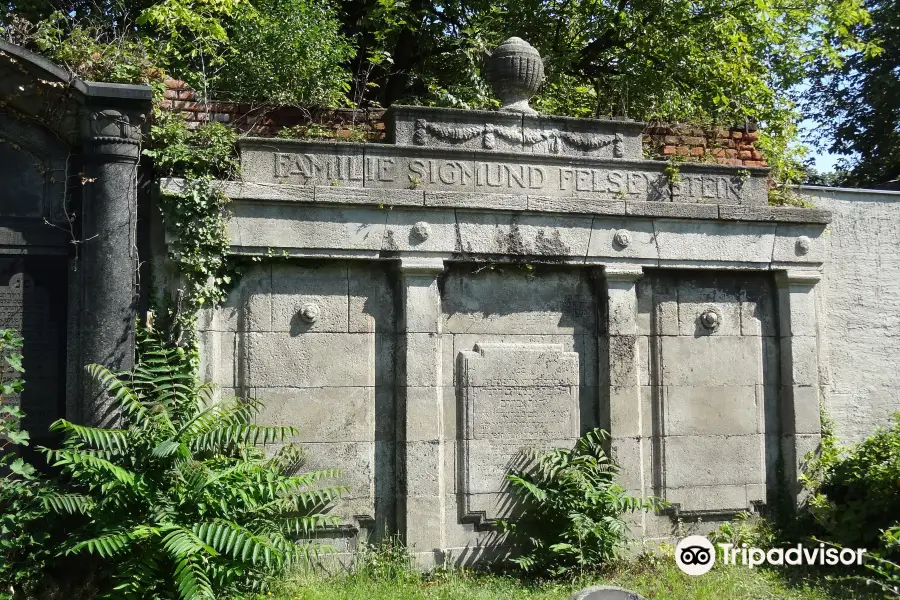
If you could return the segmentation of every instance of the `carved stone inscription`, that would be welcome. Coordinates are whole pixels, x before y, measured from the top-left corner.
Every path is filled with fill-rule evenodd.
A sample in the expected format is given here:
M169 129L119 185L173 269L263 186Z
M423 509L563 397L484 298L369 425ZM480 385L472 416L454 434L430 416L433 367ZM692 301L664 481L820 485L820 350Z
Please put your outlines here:
M460 391L464 421L462 447L462 465L459 491L463 496L466 518L491 521L503 516L501 506L509 503L497 500L506 488L504 475L517 464L522 448L568 444L578 436L578 353L564 351L561 344L478 343L472 351L460 352Z
M675 198L682 202L711 202L729 204L740 204L749 201L742 198L744 183L739 177L716 173L683 173L680 184L672 186L661 169L626 167L618 168L573 164L543 164L531 161L487 160L456 158L406 157L394 153L379 155L383 150L367 150L365 154L346 152L332 154L320 152L258 152L249 149L245 154L245 177L262 181L307 185L386 188L521 194L552 196L584 196L637 201L669 201Z

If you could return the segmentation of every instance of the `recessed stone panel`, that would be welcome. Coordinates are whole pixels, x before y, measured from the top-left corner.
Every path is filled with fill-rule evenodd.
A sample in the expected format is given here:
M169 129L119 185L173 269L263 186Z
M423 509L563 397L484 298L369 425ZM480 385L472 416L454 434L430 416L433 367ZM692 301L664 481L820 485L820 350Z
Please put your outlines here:
M444 283L443 298L444 322L442 331L450 333L473 334L479 333L535 335L550 334L595 334L597 325L596 302L592 283L583 271L538 269L534 271L515 266L502 266L492 270L489 266L462 263L452 270Z
M763 451L763 437L758 435L725 436L721 435L699 435L695 436L668 436L665 440L665 454L664 463L666 488L724 485L740 485L765 482Z
M463 413L461 489L466 495L503 492L506 488L505 474L512 469L523 467L521 449L551 445L569 445L578 435L579 408L578 401L579 368L577 353L564 351L561 344L524 344L478 343L473 350L460 352L459 390ZM488 520L497 519L499 514L470 505L468 512L481 513Z
M374 399L376 387L318 387L314 388L251 388L247 394L262 401L263 408L257 420L267 425L293 427L298 430L296 441L301 443L314 442L367 442L373 440L375 430Z
M667 386L664 402L665 410L665 430L667 435L748 435L757 433L760 429L760 412L757 402L756 386Z
M310 332L348 332L348 276L346 263L338 262L318 268L302 267L294 265L279 264L272 267L272 331L289 332L295 335Z

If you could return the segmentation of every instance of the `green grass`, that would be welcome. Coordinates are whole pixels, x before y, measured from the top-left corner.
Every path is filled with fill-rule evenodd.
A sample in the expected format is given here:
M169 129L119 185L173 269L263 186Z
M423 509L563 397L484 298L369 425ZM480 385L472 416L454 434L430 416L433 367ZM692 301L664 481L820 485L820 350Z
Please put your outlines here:
M684 575L669 559L661 558L653 564L635 563L609 570L602 575L577 584L536 583L506 576L476 574L466 571L437 572L423 577L408 574L389 581L379 581L367 576L354 574L327 578L306 574L297 574L281 582L271 596L272 600L567 600L576 590L593 585L617 585L640 593L650 600L765 600L786 598L804 600L844 600L852 598L877 598L851 586L827 581L822 574L805 574L798 571L780 571L718 566L706 575L695 577Z

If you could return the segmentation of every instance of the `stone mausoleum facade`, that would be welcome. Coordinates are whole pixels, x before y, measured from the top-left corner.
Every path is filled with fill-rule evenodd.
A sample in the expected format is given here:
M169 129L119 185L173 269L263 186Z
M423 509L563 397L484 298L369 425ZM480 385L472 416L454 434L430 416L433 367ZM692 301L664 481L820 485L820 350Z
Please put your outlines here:
M516 512L503 478L525 447L566 445L594 426L611 432L611 455L623 468L621 484L636 496L658 496L672 504L666 515L637 516L632 531L645 538L672 536L675 521L716 521L746 510L761 511L784 483L776 475L779 460L792 482L804 453L816 448L820 436L816 289L824 261L823 234L831 216L827 211L768 207L767 169L684 163L675 172L642 156L642 124L626 120L587 120L536 115L521 103L497 112L394 106L385 115L388 144L362 144L243 138L240 143L242 180L221 183L233 203L229 231L235 255L290 257L262 263L244 275L226 306L206 313L201 326L205 376L238 395L262 398L266 423L298 426L313 467L343 467L351 490L340 509L358 532L400 531L423 563L478 561L506 551L493 525ZM181 181L164 181L163 189L179 190Z
M742 511L762 511L782 489L797 500L796 480L805 453L819 446L821 406L830 404L828 339L845 333L827 329L830 303L847 304L851 266L829 271L831 211L770 207L766 168L683 163L676 170L642 157L642 124L626 120L573 119L533 114L526 104L536 66L512 51L527 77L504 74L500 52L493 70L495 87L510 110L484 112L394 105L386 113L387 143L361 144L244 137L239 143L242 179L219 182L232 201L229 233L233 255L262 258L242 278L224 305L200 315L203 375L233 394L265 400L264 422L298 427L312 467L343 468L349 492L338 508L349 524L341 534L349 549L359 536L398 531L424 564L486 560L506 551L494 525L516 511L503 478L525 447L570 446L579 435L598 426L610 431L610 454L622 467L621 483L632 495L661 497L672 505L663 515L636 515L631 529L638 538L669 538L677 522L716 522ZM47 124L3 114L0 137L28 143L27 154L63 168L73 146L92 169L112 169L95 194L76 198L105 228L104 246L84 237L79 275L68 274L68 333L56 350L71 379L85 361L110 362L100 351L107 347L120 367L128 363L114 352L129 343L127 326L113 336L107 323L126 323L137 311L135 247L150 261L164 261L165 240L151 231L142 243L137 172L137 148L130 141L148 97L91 83L70 107L85 125L64 144L43 134ZM81 383L62 388L67 414L90 422L103 407ZM7 169L6 180L28 183L37 205L50 209L73 192L21 178ZM99 328L88 332L84 302L96 302L91 286L108 290ZM30 306L16 291L27 267L0 281L12 306ZM881 388L870 420L850 433L883 422L892 402ZM35 229L42 212L8 215L2 233L27 222ZM8 238L0 247L8 255L35 253L27 239ZM23 206L22 196L3 196L4 215ZM162 191L182 189L183 181L152 182ZM11 161L21 157L22 147L5 146ZM858 395L837 400L866 404L869 398Z

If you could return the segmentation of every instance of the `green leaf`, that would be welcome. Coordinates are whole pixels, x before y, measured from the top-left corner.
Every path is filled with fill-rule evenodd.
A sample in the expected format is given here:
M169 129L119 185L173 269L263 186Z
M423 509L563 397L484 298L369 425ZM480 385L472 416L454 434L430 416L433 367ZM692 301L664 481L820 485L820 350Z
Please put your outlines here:
M36 471L34 467L26 462L22 458L18 458L9 465L10 471L16 474L27 478L33 476Z

